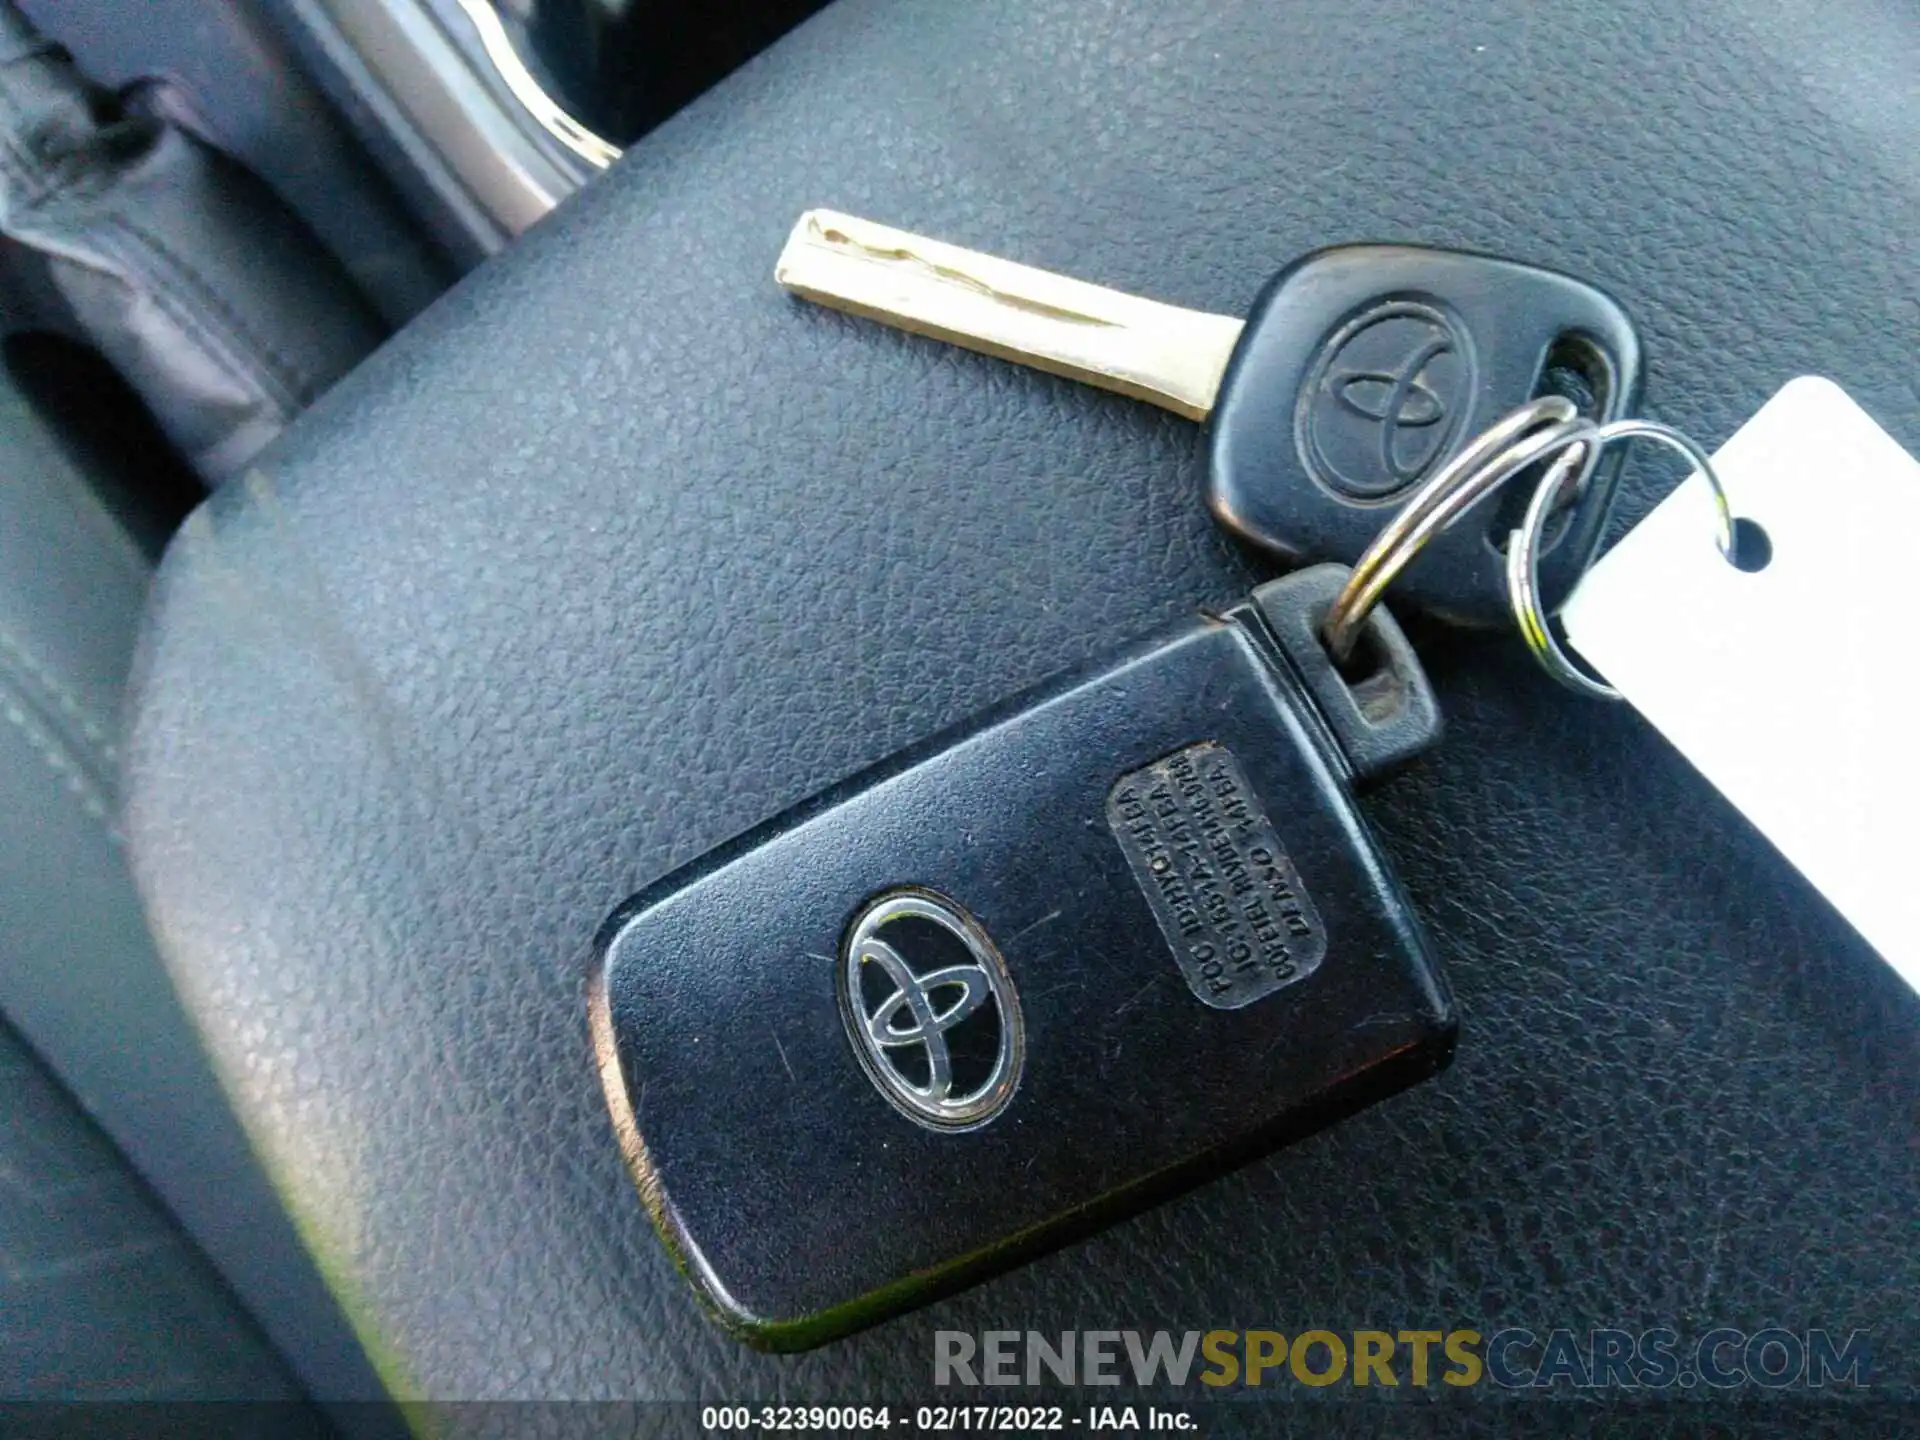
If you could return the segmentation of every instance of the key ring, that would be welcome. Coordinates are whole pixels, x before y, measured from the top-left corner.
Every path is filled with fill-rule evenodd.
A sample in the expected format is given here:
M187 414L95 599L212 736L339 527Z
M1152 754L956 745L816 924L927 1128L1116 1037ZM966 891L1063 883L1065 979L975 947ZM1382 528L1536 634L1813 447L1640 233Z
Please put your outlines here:
M1554 635L1539 593L1539 553L1546 526L1569 494L1584 486L1608 443L1635 438L1652 439L1681 453L1707 481L1715 503L1717 548L1728 562L1737 564L1734 519L1728 497L1708 454L1685 433L1655 421L1629 418L1598 426L1580 417L1570 401L1547 396L1516 409L1481 434L1416 491L1360 557L1348 581L1327 612L1321 637L1336 662L1348 659L1365 622L1389 584L1416 557L1425 544L1498 486L1543 460L1551 461L1506 549L1509 606L1536 662L1560 683L1595 698L1620 699L1618 691L1577 667Z
M1539 664L1566 687L1599 699L1621 700L1618 690L1575 665L1553 633L1539 594L1539 550L1546 526L1563 496L1575 467L1588 468L1603 448L1612 441L1639 438L1655 440L1684 455L1708 484L1716 507L1716 545L1727 563L1738 565L1734 520L1730 501L1709 456L1694 440L1674 428L1650 420L1626 419L1595 428L1584 441L1568 441L1568 447L1556 458L1534 493L1520 525L1511 532L1507 549L1507 576L1510 605L1523 637ZM1579 445L1591 452L1584 465L1574 454Z
M1551 396L1534 400L1514 410L1479 435L1416 490L1355 563L1349 581L1328 610L1321 632L1329 652L1339 662L1349 658L1364 624L1384 592L1433 536L1450 526L1460 514L1517 473L1597 433L1595 425L1579 417L1576 407L1563 397ZM1584 485L1598 451L1591 446L1579 480Z

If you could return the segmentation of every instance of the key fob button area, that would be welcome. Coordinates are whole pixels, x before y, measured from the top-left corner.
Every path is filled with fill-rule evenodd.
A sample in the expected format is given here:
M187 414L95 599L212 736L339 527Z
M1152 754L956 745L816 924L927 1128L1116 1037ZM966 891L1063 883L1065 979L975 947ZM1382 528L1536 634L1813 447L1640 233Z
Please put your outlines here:
M782 816L636 897L609 925L593 1027L610 1104L641 1194L668 1244L723 1324L762 1348L802 1349L934 1298L1223 1170L1433 1073L1452 1052L1452 1004L1417 924L1354 804L1334 742L1258 620L1245 608L1133 647L1098 669L1048 686Z
M1209 506L1224 525L1248 542L1293 564L1312 559L1357 561L1397 504L1480 431L1535 395L1559 389L1558 371L1570 372L1574 390L1591 392L1593 417L1604 422L1630 414L1638 398L1642 358L1634 328L1617 302L1588 284L1549 270L1476 254L1404 246L1352 245L1315 252L1282 271L1258 297L1228 368L1210 424ZM1508 621L1503 557L1492 528L1500 502L1495 495L1433 540L1396 583L1396 598L1458 623L1491 627ZM1542 587L1551 603L1564 596L1597 548L1621 461L1608 454L1562 522L1542 562Z

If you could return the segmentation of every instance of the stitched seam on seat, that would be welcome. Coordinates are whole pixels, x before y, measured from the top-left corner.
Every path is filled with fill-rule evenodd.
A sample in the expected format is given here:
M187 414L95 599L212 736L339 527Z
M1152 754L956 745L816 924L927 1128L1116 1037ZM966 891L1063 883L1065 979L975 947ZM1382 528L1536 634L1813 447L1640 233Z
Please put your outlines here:
M0 699L0 715L24 737L29 745L76 799L84 813L100 823L108 839L117 845L119 836L110 819L111 808L107 800L82 767L64 749L57 738L35 723L22 703L14 699L16 692L10 692Z
M43 690L45 700L76 724L84 737L95 748L97 757L108 769L118 760L117 748L106 726L89 715L74 694L45 666L40 662L10 633L0 627L0 650Z
M188 288L221 320L232 335L252 351L262 367L281 389L283 402L289 402L295 413L311 401L313 388L302 376L298 368L283 358L273 346L263 340L199 271L158 237L124 215L115 214L108 217L122 232L149 249L171 267Z

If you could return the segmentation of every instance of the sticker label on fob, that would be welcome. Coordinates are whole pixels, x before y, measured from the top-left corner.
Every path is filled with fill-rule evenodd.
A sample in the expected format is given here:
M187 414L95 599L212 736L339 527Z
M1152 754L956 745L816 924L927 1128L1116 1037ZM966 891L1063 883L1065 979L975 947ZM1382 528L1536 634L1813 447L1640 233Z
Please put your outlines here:
M1205 1004L1217 1009L1240 1009L1310 975L1326 956L1327 942L1322 920L1233 754L1222 745L1203 741L1120 778L1108 794L1107 820L1193 994Z

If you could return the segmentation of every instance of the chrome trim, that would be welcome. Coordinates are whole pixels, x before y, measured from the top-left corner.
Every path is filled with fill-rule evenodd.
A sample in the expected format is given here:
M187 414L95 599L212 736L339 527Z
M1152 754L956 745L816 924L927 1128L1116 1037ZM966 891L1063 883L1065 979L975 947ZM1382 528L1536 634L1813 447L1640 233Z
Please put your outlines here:
M502 103L442 25L413 0L330 0L299 7L319 12L367 74L469 201L508 239L520 233L553 209L578 183ZM490 249L497 249L501 240L476 236Z
M606 169L623 152L576 120L542 88L518 54L491 0L457 0L476 30L482 45L497 74L530 117L572 153L598 169Z

